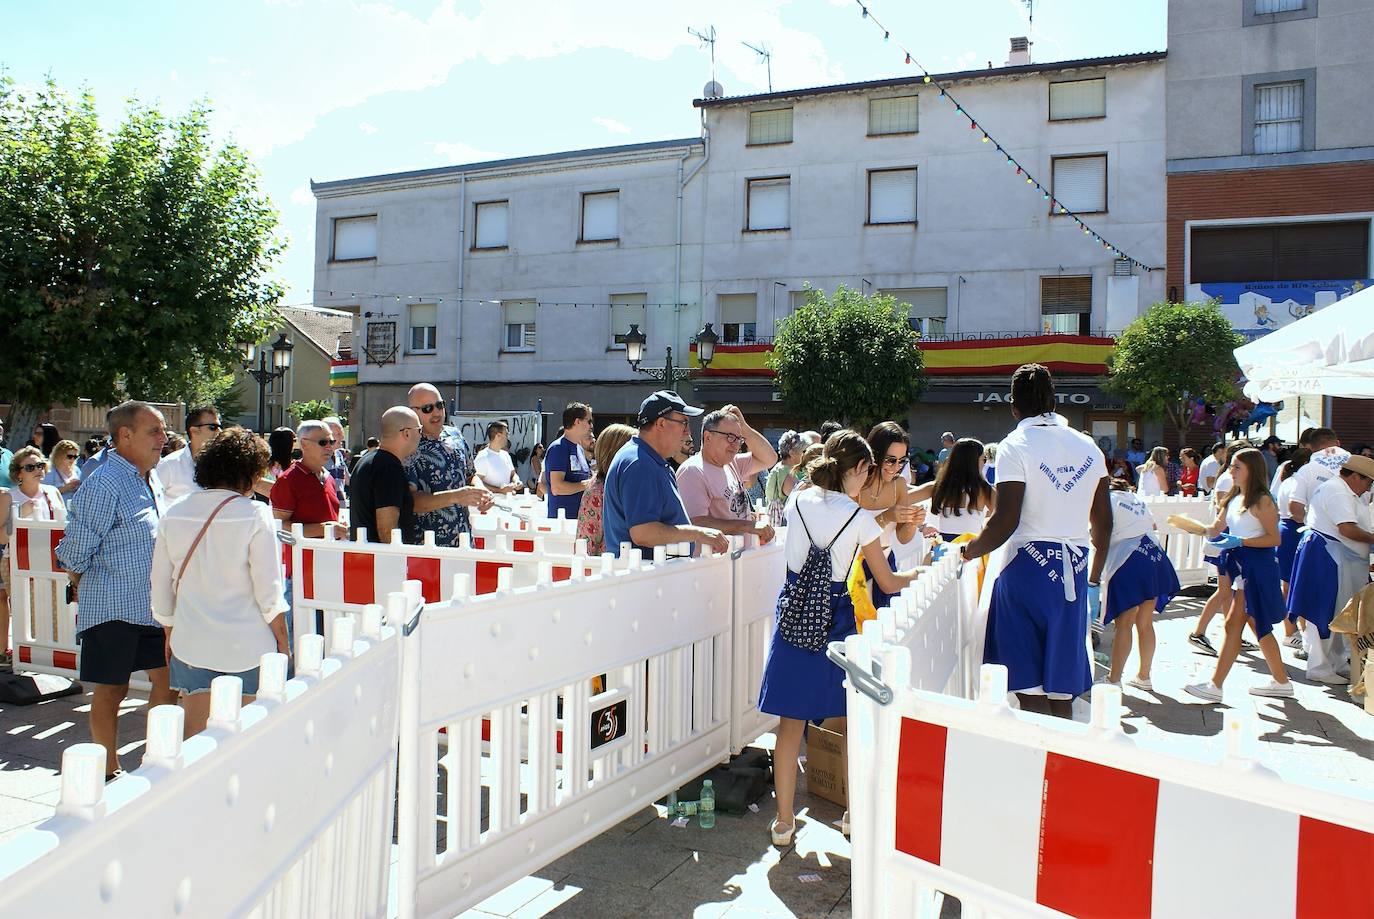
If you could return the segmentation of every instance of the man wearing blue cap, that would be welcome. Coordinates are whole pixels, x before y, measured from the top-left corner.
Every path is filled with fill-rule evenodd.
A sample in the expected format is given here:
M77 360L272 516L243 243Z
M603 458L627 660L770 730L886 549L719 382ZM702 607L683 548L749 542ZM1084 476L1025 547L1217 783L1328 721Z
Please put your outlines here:
M607 551L619 555L621 542L631 542L647 559L655 546L691 542L701 543L721 553L728 549L728 539L719 530L692 525L679 493L676 480L666 458L677 452L690 434L688 418L703 414L703 409L689 406L675 392L657 391L642 402L637 419L638 433L614 457L607 472L604 497L603 516Z

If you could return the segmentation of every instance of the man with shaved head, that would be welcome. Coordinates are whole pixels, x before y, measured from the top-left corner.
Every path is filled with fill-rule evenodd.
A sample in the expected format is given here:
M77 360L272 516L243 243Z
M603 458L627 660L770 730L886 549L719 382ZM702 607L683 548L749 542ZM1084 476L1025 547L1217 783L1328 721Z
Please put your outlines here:
M362 457L353 471L350 492L350 537L356 541L363 530L367 541L389 543L393 530L398 530L406 541L418 543L419 539L411 540L406 536L415 530L415 502L404 464L416 451L420 438L420 421L412 410L402 405L385 410L382 417L380 446Z
M472 531L467 508L474 507L483 512L492 506L492 496L485 487L471 484L476 474L473 452L459 431L445 424L446 405L437 388L430 384L422 383L412 387L408 394L409 408L419 420L421 431L417 448L406 464L406 470L414 489L415 520L405 537L407 542L421 543L424 531L434 531L436 543L441 546L456 546L462 533Z

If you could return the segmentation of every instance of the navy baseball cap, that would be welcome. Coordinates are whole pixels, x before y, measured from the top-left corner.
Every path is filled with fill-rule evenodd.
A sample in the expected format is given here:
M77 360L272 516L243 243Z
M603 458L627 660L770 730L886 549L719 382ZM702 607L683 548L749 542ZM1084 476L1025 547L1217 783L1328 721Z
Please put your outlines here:
M703 409L687 405L677 393L669 391L656 391L644 400L641 404L637 419L639 426L644 427L671 411L676 411L688 416L697 416L704 413Z

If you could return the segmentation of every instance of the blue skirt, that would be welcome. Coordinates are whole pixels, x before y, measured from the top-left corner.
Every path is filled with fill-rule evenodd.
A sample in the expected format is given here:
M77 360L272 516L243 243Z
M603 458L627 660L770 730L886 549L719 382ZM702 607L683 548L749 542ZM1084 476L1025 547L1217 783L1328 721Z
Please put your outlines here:
M1295 620L1300 616L1317 627L1322 640L1330 638L1329 625L1335 615L1335 605L1339 592L1339 573L1337 564L1328 551L1325 536L1310 529L1302 538L1297 548L1294 561L1287 604L1288 617Z
M817 721L846 715L847 705L843 684L844 671L829 660L824 651L810 652L788 643L776 628L773 634L760 689L759 710L768 714L805 721ZM833 620L828 641L842 641L856 632L855 613L845 582L831 582L830 607ZM796 574L788 570L788 583L796 579Z
M1291 582L1296 553L1301 536L1300 530L1302 523L1290 518L1280 520L1280 529L1281 543L1277 550L1277 556L1281 582Z
M1231 550L1221 550L1217 556L1213 557L1204 555L1204 562L1217 568L1217 578L1223 577L1234 578L1239 571L1231 559ZM1229 529L1223 529L1221 535L1229 534Z
M1280 582L1276 548L1263 548L1239 547L1231 551L1231 559L1242 581L1247 616L1251 619L1257 636L1263 638L1272 632L1273 626L1283 621L1286 613Z
M1155 600L1155 611L1162 611L1181 588L1175 569L1162 548L1148 536L1141 536L1139 544L1123 564L1113 575L1108 584L1104 623L1109 623L1122 613L1150 600Z
M870 595L875 609L881 609L889 606L893 596L882 591L874 578L867 561L862 561L863 574L870 587ZM896 570L895 553L890 550L885 556L890 569L895 572Z
M1047 693L1075 697L1087 691L1092 686L1092 671L1087 651L1087 551L1071 549L1076 599L1068 602L1064 596L1060 543L1036 541L1020 548L994 582L987 627L984 662L1002 664L1008 668L1008 688L1015 692L1041 687Z

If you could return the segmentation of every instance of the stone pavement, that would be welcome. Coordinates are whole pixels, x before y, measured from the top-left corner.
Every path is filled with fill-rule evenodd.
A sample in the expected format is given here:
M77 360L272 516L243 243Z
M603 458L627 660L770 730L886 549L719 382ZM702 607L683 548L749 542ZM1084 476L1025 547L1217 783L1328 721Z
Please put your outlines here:
M714 830L672 826L659 808L647 808L530 877L520 880L464 915L473 919L500 917L772 917L848 917L850 913L850 846L835 826L841 807L806 793L802 777L798 831L793 846L781 851L769 845L770 799L760 801L760 812L737 817L719 813ZM1259 654L1243 654L1226 685L1226 703L1253 715L1261 733L1260 758L1293 782L1330 782L1367 795L1374 786L1374 718L1349 702L1345 690L1303 680L1303 666L1287 648L1283 653L1298 692L1296 701L1249 697L1245 689L1268 678ZM1191 596L1178 599L1156 621L1159 640L1151 694L1126 688L1124 729L1147 745L1219 755L1223 706L1197 703L1181 691L1186 683L1210 677L1213 659L1195 652L1185 639L1204 598ZM0 842L49 816L58 796L58 767L64 746L86 740L88 697L76 696L35 706L0 708ZM131 697L121 713L120 739L126 767L135 766L141 753L145 702ZM1211 636L1219 644L1221 621L1215 619ZM945 904L945 916L958 915L956 902Z

